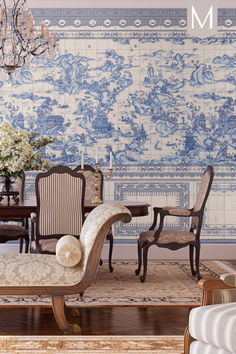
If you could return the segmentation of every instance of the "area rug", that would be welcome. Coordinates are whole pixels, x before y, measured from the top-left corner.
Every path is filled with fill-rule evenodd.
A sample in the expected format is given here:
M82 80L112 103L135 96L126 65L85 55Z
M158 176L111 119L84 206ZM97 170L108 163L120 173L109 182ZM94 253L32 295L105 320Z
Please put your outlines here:
M183 336L2 336L0 339L0 354L9 353L51 353L88 353L136 353L183 354L184 345L183 342Z
M191 276L189 261L149 261L148 267L148 271L145 283L140 283L139 276L135 276L136 261L113 261L114 271L110 273L106 262L99 268L96 280L86 291L81 299L79 295L66 297L66 302L68 306L88 307L89 306L96 307L103 306L168 306L172 305L176 306L199 305L201 301L201 292L197 285L197 279ZM9 296L7 297L0 297L0 306L9 304L10 305L28 306L32 305L49 306L51 303L51 299L45 296L37 297L38 296L26 297ZM200 270L203 277L217 277L224 273L228 273L230 269L221 262L217 261L203 261L200 266Z

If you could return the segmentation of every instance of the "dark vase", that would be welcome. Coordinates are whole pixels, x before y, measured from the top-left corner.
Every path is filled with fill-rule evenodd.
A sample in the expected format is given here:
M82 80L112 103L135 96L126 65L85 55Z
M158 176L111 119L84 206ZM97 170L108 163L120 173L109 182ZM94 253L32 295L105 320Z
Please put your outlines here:
M8 175L2 175L1 178L1 191L4 192L10 192L14 191L15 178L12 177Z

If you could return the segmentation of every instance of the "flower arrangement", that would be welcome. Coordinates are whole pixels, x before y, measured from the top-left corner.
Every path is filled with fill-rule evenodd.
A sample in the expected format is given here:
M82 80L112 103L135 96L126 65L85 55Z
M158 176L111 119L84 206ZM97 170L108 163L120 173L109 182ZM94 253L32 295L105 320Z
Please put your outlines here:
M20 177L23 171L34 170L43 170L48 169L51 165L50 161L42 157L42 156L38 150L43 147L55 141L57 139L54 137L42 137L36 138L39 133L37 132L29 132L22 129L18 130L13 128L12 124L8 122L4 122L0 127L0 175L17 178Z

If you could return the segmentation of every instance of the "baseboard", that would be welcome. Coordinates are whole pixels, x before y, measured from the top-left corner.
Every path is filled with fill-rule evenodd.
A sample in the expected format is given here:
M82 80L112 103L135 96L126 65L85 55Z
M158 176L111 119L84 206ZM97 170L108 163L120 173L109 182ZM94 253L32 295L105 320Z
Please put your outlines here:
M236 251L236 244L202 244L201 249L201 260L208 259L221 259L219 260L235 259ZM149 249L149 259L188 259L189 255L188 247L183 248L177 251L171 251L164 248L159 248L154 246ZM113 259L137 259L137 248L136 244L114 244L113 253ZM19 244L1 244L0 253L15 253L19 252ZM105 259L107 258L109 248L109 244L105 244L102 254L102 258Z

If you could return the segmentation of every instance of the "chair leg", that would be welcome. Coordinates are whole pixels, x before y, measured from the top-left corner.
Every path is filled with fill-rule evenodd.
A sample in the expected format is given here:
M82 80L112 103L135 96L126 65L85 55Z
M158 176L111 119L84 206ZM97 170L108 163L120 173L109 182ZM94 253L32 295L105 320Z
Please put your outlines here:
M23 239L21 236L20 241L20 243L19 252L22 253L23 247Z
M34 241L35 239L35 223L33 222L31 222L31 241Z
M138 275L140 274L142 262L142 251L141 246L139 242L139 239L137 243L138 257L138 267L135 271L135 274Z
M194 252L194 247L193 245L189 245L189 254L190 262L191 272L193 276L196 276L197 273L195 269L194 268L194 264L193 260L194 256L193 258Z
M25 240L25 253L28 253L29 247L29 237L26 237Z
M112 261L113 245L113 243L114 239L112 234L111 232L111 230L107 236L107 240L108 239L110 243L109 252L109 268L110 272L113 272Z
M147 268L147 257L148 253L149 245L147 245L143 247L143 274L140 278L140 281L143 282L144 282L146 278Z
M56 296L52 296L52 304L54 316L59 327L65 335L66 334L81 334L81 329L79 325L77 324L72 324L67 321L65 314L64 300L64 296L54 295Z
M196 261L195 259L196 265L196 272L198 280L200 280L202 277L200 273L199 267L200 253L200 242L199 244L195 246L196 250Z

